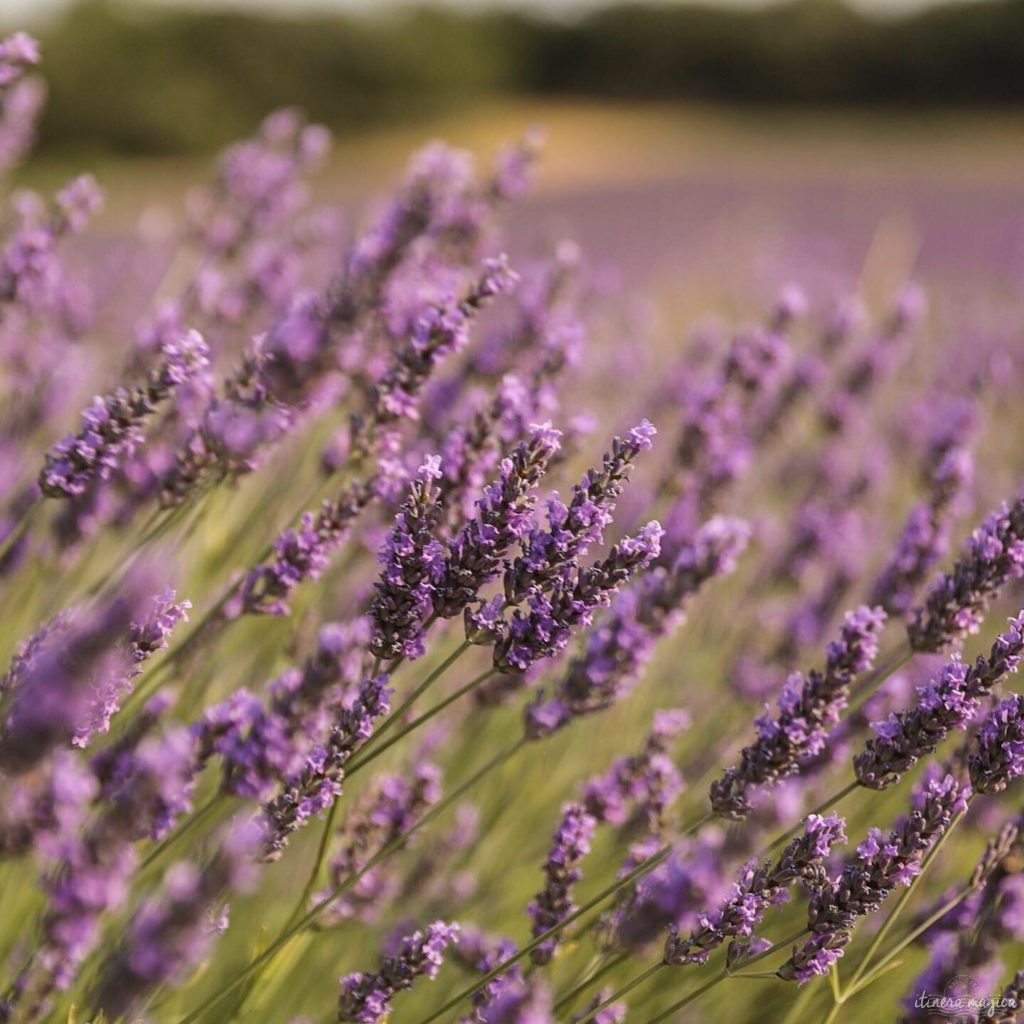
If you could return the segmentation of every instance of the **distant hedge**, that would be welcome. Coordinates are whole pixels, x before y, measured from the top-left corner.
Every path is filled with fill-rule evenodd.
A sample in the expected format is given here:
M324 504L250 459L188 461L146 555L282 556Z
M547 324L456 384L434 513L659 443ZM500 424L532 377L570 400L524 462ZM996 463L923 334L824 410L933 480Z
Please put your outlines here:
M957 3L901 18L871 19L834 0L806 0L752 11L683 5L610 7L568 24L512 13L463 14L435 8L410 9L388 17L313 16L291 19L235 12L142 8L85 0L42 33L51 98L42 141L50 149L101 145L116 151L154 153L206 149L248 130L268 108L285 102L301 104L315 117L343 129L414 117L483 95L498 93L563 94L624 98L693 99L740 103L881 105L1016 104L1024 102L1024 0Z

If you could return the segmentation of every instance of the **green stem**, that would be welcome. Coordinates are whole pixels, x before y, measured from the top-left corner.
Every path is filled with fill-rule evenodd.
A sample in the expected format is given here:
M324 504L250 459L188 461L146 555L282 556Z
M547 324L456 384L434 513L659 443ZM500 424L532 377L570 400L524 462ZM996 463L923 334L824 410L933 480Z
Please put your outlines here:
M305 885L293 911L288 920L288 925L293 924L301 915L303 908L307 905L316 885L327 856L341 802L340 798L334 801L328 812L318 846L316 858Z
M578 907L560 922L534 938L514 954L501 962L471 985L458 993L420 1024L430 1024L457 1006L495 978L526 957L534 950L559 934L570 925L590 911L652 871L668 857L673 847L671 843L665 845L627 874ZM713 814L707 813L682 832L680 838L692 834L713 818Z
M470 645L468 641L464 641L421 682L388 717L375 732L369 743L373 742L390 729L434 682L469 649Z
M370 751L363 757L356 757L353 763L346 771L345 776L349 778L358 771L384 753L402 739L477 687L497 670L489 668L441 701L410 722L383 744L371 747Z
M948 901L908 934L879 961L870 972L857 984L856 988L849 987L844 995L844 1000L848 999L872 983L900 953L943 917L956 907L975 891L975 887L969 886Z
M4 558L25 533L31 523L33 514L40 508L44 500L41 496L37 496L23 511L7 535L0 543L0 559Z
M964 815L960 814L954 820L939 838L923 860L920 872L903 891L880 928L876 933L849 983L849 989L853 991L864 975L871 962L895 923L898 917L912 896L928 868L955 827Z
M691 1003L706 992L731 976L731 972L727 968L723 968L720 972L703 985L646 1023L649 1024L660 1024ZM766 957L797 940L806 933L806 928L774 944L767 949L743 961L744 966L754 963Z
M589 1024L598 1014L602 1010L614 1003L645 982L656 973L667 965L663 961L659 961L621 987L604 1000L591 1009L579 1022L579 1024Z
M435 806L406 831L384 846L358 871L349 876L333 889L298 920L283 930L271 944L217 991L179 1021L179 1024L193 1024L253 974L262 970L290 940L304 931L333 903L380 863L407 843L408 839L459 800L486 775L508 761L525 746L526 740L520 740L497 755Z
M556 1013L571 1006L577 996L628 959L628 954L623 953L609 958L601 965L599 958L597 963L587 970L583 979L558 1000L554 1007Z

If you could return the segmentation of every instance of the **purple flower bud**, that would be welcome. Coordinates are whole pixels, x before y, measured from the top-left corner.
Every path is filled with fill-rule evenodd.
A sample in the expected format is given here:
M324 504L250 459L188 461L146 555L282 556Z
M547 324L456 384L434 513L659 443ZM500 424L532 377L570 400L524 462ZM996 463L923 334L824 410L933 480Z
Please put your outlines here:
M803 834L788 844L774 865L767 860L759 866L753 861L743 867L729 899L716 910L699 918L699 928L683 939L674 927L665 945L664 962L671 965L706 964L711 952L730 939L740 939L745 951L749 948L742 940L749 940L768 909L779 906L789 899L789 890L794 883L801 882L810 887L821 885L825 880L825 864L833 846L846 841L843 820L833 813L825 817L810 815L805 822Z
M573 489L573 497L568 507L554 498L548 504L548 528L535 527L521 539L523 555L513 560L505 574L504 589L507 602L516 604L531 591L553 582L562 572L563 568L586 553L590 546L602 542L604 529L611 522L611 512L630 474L633 463L640 451L649 449L655 430L646 420L629 431L626 440L615 438L610 452L605 454L601 470L590 470Z
M872 829L853 857L847 858L838 877L825 883L813 892L809 905L808 925L811 935L778 972L780 977L802 983L819 974L827 974L830 968L843 954L857 920L876 911L898 885L907 885L919 872L922 859L934 843L946 830L956 816L965 810L970 788L948 775L938 779L927 780L909 813L886 837L876 829Z
M112 394L97 398L83 414L80 431L62 440L49 453L39 479L39 486L46 496L64 498L83 494L89 484L107 479L131 457L142 440L142 424L171 393L174 389L202 372L208 364L208 352L205 342L197 332L192 331L164 347L164 361L150 375L145 385L119 389Z
M849 689L855 677L873 664L878 650L878 636L885 622L885 612L863 606L846 615L839 640L829 644L824 672L813 671L805 678L798 673L790 677L778 702L778 712L774 716L767 711L756 721L758 739L743 749L741 765L728 769L710 788L711 803L716 812L726 817L741 820L750 812L750 791L773 785L777 780L798 772L802 760L819 752L823 748L827 732L838 723L839 712L845 707Z
M732 571L750 536L750 528L743 520L715 517L702 527L692 542L679 544L670 538L655 566L614 598L608 618L589 632L583 654L574 659L556 687L555 699L549 702L537 701L526 709L526 728L529 738L540 738L568 724L575 717L604 710L628 695L644 671L658 642L684 622L685 606L707 581Z
M976 746L968 759L971 782L975 791L988 794L1001 792L1012 781L1024 774L1024 696L1013 694L997 705L987 717L978 732Z
M575 570L566 568L552 581L549 593L535 591L528 600L528 611L515 610L503 636L494 646L494 665L501 672L513 674L525 672L536 662L560 653L568 643L576 629L588 626L596 609L609 603L611 596L637 571L646 567L658 554L663 531L658 523L652 521L634 537L627 538L615 545L605 559L591 566Z
M444 561L438 564L433 589L433 608L440 617L449 618L462 612L477 596L482 587L497 577L501 562L511 545L525 537L531 525L535 488L560 446L560 433L545 424L535 428L530 440L520 444L509 458L502 461L500 479L486 487L478 503L478 512L448 544Z
M916 703L909 709L893 713L885 720L874 724L875 736L867 742L865 751L855 757L854 764L858 780L862 785L881 790L895 782L922 757L934 751L952 730L966 728L977 714L981 701L1005 675L1016 672L1024 650L1024 614L1010 620L1011 628L997 638L987 659L980 655L974 665L964 666L956 656L925 686L918 689Z
M530 904L528 909L533 923L532 933L535 938L563 921L573 911L572 888L582 877L581 862L590 849L590 842L598 820L587 813L581 804L571 803L563 806L562 817L544 866L546 881L545 887ZM547 940L532 951L531 957L535 964L544 964L551 962L560 940L560 935Z
M908 626L908 636L914 651L938 651L966 634L976 632L991 600L1008 581L1024 575L1024 498L1019 498L1012 507L1006 505L989 515L981 526L971 535L960 558L951 571L940 576L929 593L923 605L916 609Z
M378 1024L390 1014L392 997L398 992L411 988L418 977L435 978L443 961L444 950L455 941L459 931L459 925L436 921L422 931L417 931L403 939L395 954L386 958L376 973L369 974L358 972L342 977L342 993L339 1000L339 1020L365 1024Z
M383 564L370 614L374 622L374 633L370 646L371 652L380 659L416 658L422 655L424 625L431 608L434 589L433 581L443 570L443 548L434 537L434 528L440 513L436 480L441 476L439 456L428 456L410 485L408 498L397 516L377 559Z
M354 751L371 736L377 719L389 712L391 691L387 686L387 676L382 675L366 680L357 696L338 712L327 740L310 754L302 770L285 782L276 796L263 805L263 814L268 824L264 853L265 859L274 860L280 856L291 835L311 819L329 808L340 793L345 765Z

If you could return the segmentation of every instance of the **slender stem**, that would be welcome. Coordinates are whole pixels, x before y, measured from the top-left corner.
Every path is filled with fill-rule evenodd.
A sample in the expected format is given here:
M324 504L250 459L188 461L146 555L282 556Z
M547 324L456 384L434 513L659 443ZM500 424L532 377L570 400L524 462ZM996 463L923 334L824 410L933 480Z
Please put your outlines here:
M306 883L291 915L288 920L289 925L294 923L301 915L303 909L307 904L315 888L329 849L341 802L339 797L331 806L326 817L325 824L320 839L315 860Z
M603 964L597 963L593 969L587 971L585 977L558 1000L554 1007L556 1013L568 1008L575 999L579 995L601 978L625 962L628 958L628 954L623 953L606 959Z
M975 887L969 886L946 902L923 922L913 929L874 966L873 970L858 983L855 988L849 986L843 998L847 999L872 983L900 953L943 917L962 902L975 891Z
M358 771L384 753L402 739L477 687L497 671L492 667L475 677L448 697L438 703L410 722L383 744L371 747L365 756L356 758L345 774L348 779Z
M470 645L468 641L464 641L431 672L403 701L389 716L374 733L374 737L370 742L377 739L387 731L400 719L416 700L453 664L469 649Z
M211 813L224 800L225 794L219 791L197 811L188 818L180 827L157 844L142 862L140 872L145 870L189 833Z
M33 514L41 507L44 500L40 494L26 507L11 528L7 535L0 543L0 559L1 561L21 538L31 524Z
M720 972L703 985L646 1023L649 1024L659 1024L672 1016L678 1011L691 1003L706 992L731 976L731 972L727 968L723 968ZM761 960L798 939L806 933L806 928L774 944L767 949L742 962L745 966Z
M801 823L814 814L820 815L843 800L847 796L860 786L859 782L855 780L848 785L819 804L812 810L803 815L801 821L782 834L760 854L759 859L763 859L773 853L787 842L799 828Z
M559 934L567 927L590 911L652 871L668 857L672 849L672 844L666 844L627 874L578 907L560 922L532 939L517 952L504 960L478 979L474 984L461 991L428 1017L420 1024L430 1024L447 1013L516 963L528 956L532 951ZM713 814L707 813L681 833L681 838L693 833L713 818Z
M955 827L963 816L962 814L957 816L939 838L923 860L920 872L904 890L877 932L855 971L848 986L851 991L856 987L904 908L916 889L928 868Z
M621 987L594 1007L580 1020L578 1024L589 1024L601 1011L620 999L645 982L656 973L667 965L663 961L659 961Z
M383 847L367 861L363 867L335 887L298 920L287 926L267 948L200 1005L180 1020L178 1024L194 1024L209 1010L256 972L260 972L292 938L306 930L328 907L389 856L405 845L409 838L463 797L466 792L474 786L490 772L508 761L524 747L526 740L519 740L496 756L430 810L408 829Z

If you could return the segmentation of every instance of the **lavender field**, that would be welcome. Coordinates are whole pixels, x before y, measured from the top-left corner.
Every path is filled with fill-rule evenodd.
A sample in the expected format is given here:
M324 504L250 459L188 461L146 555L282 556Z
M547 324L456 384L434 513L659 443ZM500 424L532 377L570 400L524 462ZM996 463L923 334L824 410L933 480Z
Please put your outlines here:
M0 1022L484 1024L1016 1020L1024 988L1024 705L1016 669L1024 651L1024 133L995 115L877 126L667 108L560 104L491 107L424 127L337 140L294 108L279 109L214 161L99 161L94 175L32 156L47 56L22 34L0 42L0 167L7 180L0 276L0 483Z

